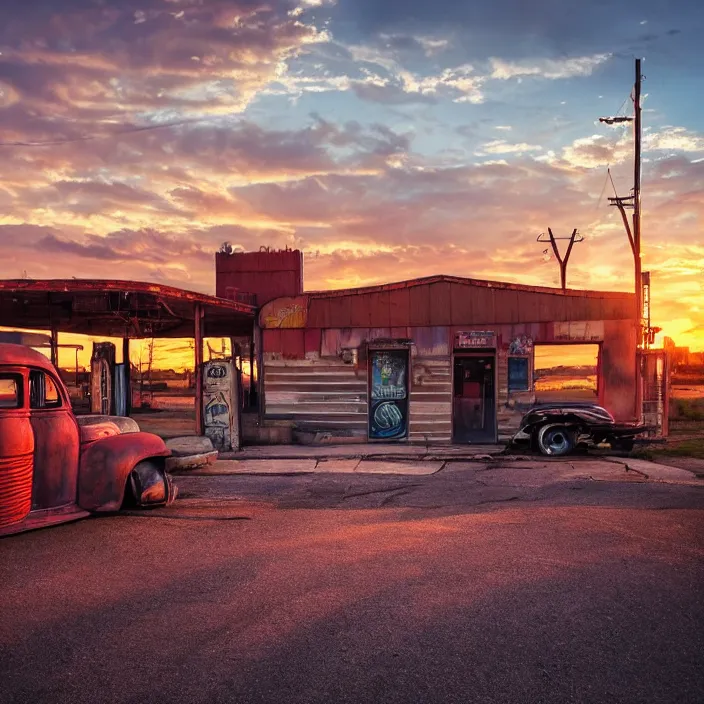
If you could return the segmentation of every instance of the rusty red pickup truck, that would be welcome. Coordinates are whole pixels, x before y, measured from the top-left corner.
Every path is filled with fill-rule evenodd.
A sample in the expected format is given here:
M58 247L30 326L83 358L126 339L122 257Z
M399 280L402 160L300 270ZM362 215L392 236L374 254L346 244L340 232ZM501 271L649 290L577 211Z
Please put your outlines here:
M97 419L93 417L76 417L72 410L68 391L50 361L37 351L20 345L0 344L0 536L66 522L97 513L114 512L126 507L145 508L171 504L176 496L176 489L164 465L170 452L160 437L149 433L130 432L138 428L132 421L121 419Z

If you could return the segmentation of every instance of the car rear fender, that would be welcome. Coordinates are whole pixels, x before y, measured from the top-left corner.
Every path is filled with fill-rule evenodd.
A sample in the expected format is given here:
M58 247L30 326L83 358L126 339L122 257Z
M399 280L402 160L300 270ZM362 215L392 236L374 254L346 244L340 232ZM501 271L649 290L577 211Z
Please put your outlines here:
M139 432L112 436L97 440L85 448L81 456L79 477L78 498L78 505L85 510L97 512L119 510L123 502L127 480L130 473L139 462L150 458L164 464L164 458L171 454L160 437L149 433Z
M530 418L526 418L521 427L521 431L529 435L534 431L538 430L545 425L564 425L575 429L581 432L586 428L588 433L588 424L586 424L576 414L554 414L536 415Z

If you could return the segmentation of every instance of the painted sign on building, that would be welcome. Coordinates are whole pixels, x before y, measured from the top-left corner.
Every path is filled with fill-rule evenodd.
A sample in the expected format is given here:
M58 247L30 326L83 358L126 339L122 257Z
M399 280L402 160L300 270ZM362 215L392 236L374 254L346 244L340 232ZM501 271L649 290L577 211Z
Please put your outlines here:
M291 298L279 298L269 302L263 306L260 312L259 319L261 327L267 329L297 329L304 328L307 322L308 304L308 300L306 296Z
M455 335L455 342L454 346L456 349L477 348L492 348L496 347L496 334L492 331L471 331L469 332L460 332Z

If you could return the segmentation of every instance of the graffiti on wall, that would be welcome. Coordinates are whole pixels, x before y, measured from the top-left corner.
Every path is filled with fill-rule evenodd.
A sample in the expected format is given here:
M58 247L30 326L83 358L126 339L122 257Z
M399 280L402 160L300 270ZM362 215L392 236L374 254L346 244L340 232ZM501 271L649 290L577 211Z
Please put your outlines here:
M263 328L270 329L288 329L305 328L307 321L307 297L298 297L296 298L281 298L271 301L262 307L260 314L260 324Z
M525 335L518 336L511 341L509 345L509 354L518 356L531 354L533 350L533 339Z
M408 352L404 350L371 351L370 378L371 394L369 420L369 436L374 439L390 439L406 437L407 431L408 401Z
M229 426L230 418L229 414L230 410L229 403L222 392L218 392L209 399L205 405L205 423L210 426Z

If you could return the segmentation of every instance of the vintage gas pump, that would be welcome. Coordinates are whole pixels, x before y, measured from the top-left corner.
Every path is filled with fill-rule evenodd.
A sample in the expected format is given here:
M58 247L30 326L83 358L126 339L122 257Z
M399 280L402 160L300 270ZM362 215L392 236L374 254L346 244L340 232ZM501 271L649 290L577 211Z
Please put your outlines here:
M205 435L210 438L215 448L220 451L240 450L240 412L238 380L237 371L232 362L219 360L203 363L203 415Z
M129 361L118 364L116 360L116 349L114 344L110 342L94 342L91 363L90 393L91 397L90 410L91 414L124 416L128 415L128 408L131 404L127 397L130 388L129 381L130 368Z
M114 390L115 370L115 344L108 342L93 343L93 350L91 360L91 413L95 414L108 415L114 414L115 406L113 394Z

